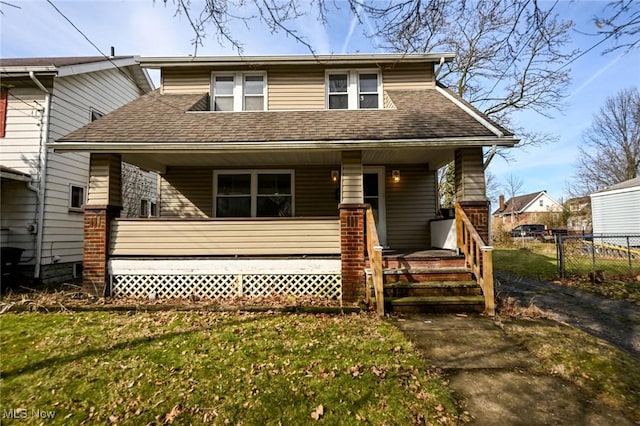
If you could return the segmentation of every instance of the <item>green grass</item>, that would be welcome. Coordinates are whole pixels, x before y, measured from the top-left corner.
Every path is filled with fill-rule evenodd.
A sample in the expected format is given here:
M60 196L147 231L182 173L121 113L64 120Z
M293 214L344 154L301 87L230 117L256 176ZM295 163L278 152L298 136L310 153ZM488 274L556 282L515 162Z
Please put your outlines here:
M458 415L453 399L441 378L425 369L425 363L399 331L389 324L367 315L330 316L318 315L225 314L171 311L167 312L124 314L99 312L3 314L0 318L1 377L0 381L1 409L23 408L27 410L29 423L39 423L32 410L55 411L55 418L46 424L110 423L147 424L151 422L187 424L306 424L314 421L312 414L325 424L403 424L450 421Z
M503 271L518 276L524 276L548 281L554 279L557 275L557 264L554 251L550 254L548 245L529 243L525 248L512 247L504 248L499 246L493 251L494 267L497 271Z
M624 274L619 274L621 265L620 260L612 260L600 259L598 265L603 272L603 279L598 282L593 282L589 276L591 269L591 260L572 257L572 268L576 268L580 272L560 280L557 273L557 265L555 249L555 245L529 241L523 244L516 244L506 247L496 247L493 252L494 266L495 270L509 273L518 277L527 277L545 281L555 281L562 284L616 299L640 303L640 281L627 277L622 280Z
M587 395L602 402L612 408L625 414L636 422L640 422L640 362L600 340L576 329L551 322L519 322L505 321L504 326L506 333L532 352L538 361L535 368L541 373L558 375L575 384Z

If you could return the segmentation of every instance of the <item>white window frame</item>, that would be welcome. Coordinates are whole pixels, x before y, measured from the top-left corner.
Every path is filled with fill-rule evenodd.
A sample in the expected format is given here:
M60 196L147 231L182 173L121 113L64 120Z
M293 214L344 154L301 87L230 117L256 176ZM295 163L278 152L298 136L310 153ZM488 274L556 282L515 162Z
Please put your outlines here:
M86 185L69 184L68 201L68 205L69 211L82 212L83 210L82 205L86 204L87 196L87 189ZM78 188L82 189L82 201L80 206L72 206L73 196L73 188Z
M263 111L267 110L268 103L267 74L265 71L252 71L250 72L213 72L211 77L210 90L210 110L213 112L232 112L245 111L245 98L247 95L245 93L244 86L245 77L250 76L261 76L263 79ZM215 91L215 77L233 77L234 86L232 95L223 95L223 97L233 97L233 111L215 111L215 100L216 96ZM260 96L255 94L250 96ZM257 112L261 110L251 110Z
M325 109L329 109L329 88L330 90L329 79L329 75L342 75L347 74L348 88L347 92L348 98L348 109L351 110L359 109L360 81L360 74L377 74L377 79L378 109L383 109L383 92L382 75L379 69L331 69L325 71ZM370 92L363 92L366 94L373 94Z
M251 175L250 180L251 215L249 217L253 218L257 217L258 182L257 177L258 175L269 174L289 174L291 178L291 217L295 217L295 169L235 169L231 170L215 170L213 174L213 208L212 217L217 217L218 176L228 174L246 174Z

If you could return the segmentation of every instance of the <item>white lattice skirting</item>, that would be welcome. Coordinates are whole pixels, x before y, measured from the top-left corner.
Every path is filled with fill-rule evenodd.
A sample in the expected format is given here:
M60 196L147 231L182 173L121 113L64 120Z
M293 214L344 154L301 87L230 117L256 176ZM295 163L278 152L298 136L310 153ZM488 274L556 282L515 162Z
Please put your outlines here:
M274 295L312 296L331 299L341 299L341 277L339 260L331 259L284 259L266 260L262 259L224 260L172 260L168 261L120 259L110 260L111 292L113 297L156 298L184 298L194 296L202 298L221 299L240 296L251 297L260 297Z

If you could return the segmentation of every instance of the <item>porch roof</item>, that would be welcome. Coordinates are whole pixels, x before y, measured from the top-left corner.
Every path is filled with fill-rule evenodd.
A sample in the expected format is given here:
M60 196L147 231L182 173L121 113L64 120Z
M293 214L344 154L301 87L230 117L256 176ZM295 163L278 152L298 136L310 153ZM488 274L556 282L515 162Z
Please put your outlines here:
M448 146L491 145L512 146L517 142L512 133L498 125L444 89L437 89L387 92L397 109L359 110L315 110L240 112L208 112L208 94L161 94L156 90L71 133L51 144L57 151L137 151L189 148L201 148L272 149L280 142L287 148L339 148L336 143L344 147L358 148L357 143L365 142L376 148L397 148L403 146Z

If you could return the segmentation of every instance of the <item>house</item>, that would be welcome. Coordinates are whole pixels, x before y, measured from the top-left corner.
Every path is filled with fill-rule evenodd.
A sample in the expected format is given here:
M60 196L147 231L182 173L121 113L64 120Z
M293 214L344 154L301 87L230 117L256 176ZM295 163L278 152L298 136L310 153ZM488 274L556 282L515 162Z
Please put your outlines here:
M509 231L516 226L522 224L543 224L549 227L557 227L561 225L563 206L553 198L544 190L542 191L514 197L506 201L504 195L499 195L499 206L492 214L493 218L492 225L492 232L497 233Z
M640 176L632 179L616 184L597 192L590 194L591 202L591 209L593 225L593 234L603 235L604 234L622 236L633 235L640 236L640 191ZM634 243L634 246L639 245Z
M565 203L565 210L567 213L567 231L571 234L588 234L592 233L591 199L588 195L584 197L577 197L569 199Z
M56 152L82 152L91 154L90 182L85 218L85 252L84 284L87 291L134 297L208 297L259 296L276 293L318 295L355 303L370 293L365 280L369 271L379 297L394 280L447 282L459 278L467 283L473 274L482 285L488 311L493 307L493 281L489 275L490 261L481 262L478 254L487 252L488 212L483 165L483 147L513 146L518 139L435 81L439 69L454 58L452 54L360 54L352 55L302 55L223 57L140 57L141 66L161 70L161 88L50 144ZM470 257L461 259L452 251L421 252L432 248L429 222L437 217L437 169L455 160L459 246L465 246ZM118 219L121 207L119 169L122 160L161 174L159 219Z
M0 160L2 253L3 281L9 272L22 283L32 279L46 283L57 283L82 275L84 207L87 194L89 178L89 153L55 153L47 149L47 144L126 104L153 88L147 74L131 56L108 57L73 57L0 59Z

